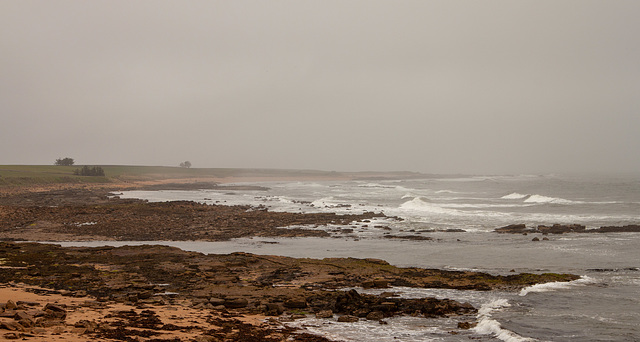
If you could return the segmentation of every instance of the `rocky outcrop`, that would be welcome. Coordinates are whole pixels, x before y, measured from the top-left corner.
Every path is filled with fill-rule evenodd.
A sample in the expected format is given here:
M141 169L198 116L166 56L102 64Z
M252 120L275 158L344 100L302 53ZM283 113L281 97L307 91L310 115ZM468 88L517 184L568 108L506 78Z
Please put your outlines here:
M540 225L535 228L529 228L522 224L516 224L494 229L494 232L499 233L522 234L534 233L551 234L578 233L601 233L624 232L640 232L640 225L612 226L601 227L596 229L586 229L585 225L575 224L554 224L551 226Z
M521 234L524 233L534 232L534 230L529 228L527 228L525 224L512 224L514 225L509 225L507 226L494 229L494 232L501 233Z
M475 308L469 304L447 299L426 298L414 299L391 298L381 295L377 296L373 295L361 294L354 290L343 292L332 292L322 295L312 295L307 298L309 306L314 312L323 313L328 312L342 316L364 318L371 320L378 320L399 315L421 315L427 317L439 317L451 315L473 314L477 312Z
M594 232L600 233L619 232L640 232L640 225L627 225L625 226L608 226L602 227L598 229Z
M60 326L64 326L67 313L66 308L57 304L47 303L43 308L40 303L20 302L15 302L10 299L6 303L0 304L0 330L10 331L4 334L5 339L16 339L31 336L37 331L41 331L47 328Z
M329 232L319 229L303 229L297 226L311 226L335 224L344 226L356 221L361 221L384 216L383 214L368 212L361 214L341 215L333 213L299 213L271 212L263 208L256 210L250 206L234 206L210 205L186 201L151 203L140 201L130 201L112 200L105 203L88 205L72 205L59 207L37 206L5 206L0 208L0 238L10 239L43 240L100 240L145 241L170 240L175 241L197 240L206 241L220 241L243 237L256 236L270 237L329 236Z
M574 233L582 233L586 232L586 228L584 225L574 224L563 225L561 224L555 224L551 226L541 226L543 225L537 227L536 232L546 234L553 234Z

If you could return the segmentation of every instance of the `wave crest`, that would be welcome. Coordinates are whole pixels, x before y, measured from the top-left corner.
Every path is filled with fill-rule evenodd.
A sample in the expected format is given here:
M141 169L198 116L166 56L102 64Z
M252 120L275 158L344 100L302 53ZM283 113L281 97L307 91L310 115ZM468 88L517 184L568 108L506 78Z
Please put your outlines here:
M537 341L534 339L523 337L509 330L504 329L499 322L492 318L492 313L511 306L506 299L497 299L493 301L482 305L478 311L478 323L472 330L479 334L486 335L492 335L503 341L510 342Z
M444 208L436 204L429 202L427 198L421 197L416 197L400 205L400 209L407 211L436 214L448 214L457 213L457 211L449 209Z
M524 200L525 203L544 204L549 204L547 203L556 204L579 204L585 202L578 201L574 201L561 198L547 196L535 194L523 194L516 192L500 197L502 199L517 200Z
M531 195L526 194L522 194L515 192L501 197L501 199L523 199L528 197Z
M565 199L552 197L549 197L541 195L532 195L528 197L530 198L525 199L524 202L529 203L544 203L565 204L573 204L582 203L578 201L573 201Z
M579 279L567 282L553 282L540 284L536 284L522 289L519 294L521 296L525 296L529 293L541 292L545 292L558 290L565 289L569 289L576 286L584 286L589 284L593 284L597 282L595 279L587 276L583 276Z

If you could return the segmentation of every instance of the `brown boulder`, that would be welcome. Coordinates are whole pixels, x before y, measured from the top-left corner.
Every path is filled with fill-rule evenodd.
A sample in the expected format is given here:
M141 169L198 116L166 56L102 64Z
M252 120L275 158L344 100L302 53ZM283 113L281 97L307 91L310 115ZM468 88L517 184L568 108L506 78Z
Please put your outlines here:
M325 319L334 317L333 316L333 311L331 310L324 310L316 313L316 318L321 319Z
M561 224L555 224L551 227L545 226L538 226L537 231L543 233L560 234L572 232L585 232L586 227L584 225L574 224L563 225Z
M0 322L0 329L3 329L13 331L24 331L26 330L24 326L17 322L13 321L3 321L5 322Z
M18 305L12 300L8 300L4 306L5 310L14 310L18 308Z
M382 312L378 311L374 311L370 313L366 316L367 321L368 320L381 320L384 318L384 314Z
M302 300L295 300L291 299L284 302L284 306L285 308L294 309L302 309L307 307L307 305L306 301Z
M525 224L512 224L514 225L510 225L503 227L494 229L495 232L500 233L510 233L514 234L518 233L522 233L526 232L527 229Z
M366 289L369 288L389 288L388 283L389 285L389 281L385 280L373 280L371 281L367 281L362 283L362 287Z
M342 315L344 316L340 316L337 321L340 322L348 322L346 323L358 322L359 320L359 318L355 316L349 315Z
M66 309L59 305L48 303L44 306L45 317L50 318L63 320L66 319L67 314Z
M248 306L248 300L243 298L236 298L234 299L229 299L224 302L224 306L227 308L243 308Z

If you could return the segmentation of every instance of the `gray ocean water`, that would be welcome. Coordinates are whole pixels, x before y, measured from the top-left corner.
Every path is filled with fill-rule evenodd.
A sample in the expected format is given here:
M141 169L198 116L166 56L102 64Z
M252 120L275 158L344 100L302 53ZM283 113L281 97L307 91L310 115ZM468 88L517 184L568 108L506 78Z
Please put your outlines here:
M510 224L524 223L530 226L559 223L579 223L591 228L613 225L640 224L640 176L517 175L513 176L495 176L433 177L411 180L304 182L274 182L258 184L269 187L269 191L132 191L124 193L120 197L141 198L152 201L191 200L214 204L240 204L263 205L274 211L347 213L374 211L404 218L400 221L385 219L342 227L304 227L308 229L324 229L331 232L332 238L269 239L265 238L241 239L225 242L157 242L204 253L226 253L238 251L299 257L370 257L384 259L395 265L450 269L468 269L498 274L517 272L567 272L580 275L581 279L572 282L537 285L518 292L488 292L395 288L400 295L410 297L437 296L467 301L481 309L477 316L434 319L410 317L392 318L387 325L364 321L347 325L329 320L304 319L293 324L337 340L352 341L465 341L470 340L495 341L640 341L640 233L570 234L549 236L549 241L532 242L532 236L495 234L492 229ZM429 236L434 239L421 241L385 239L384 234ZM475 321L479 324L471 330L456 329L458 321ZM465 232L437 232L444 229L459 229ZM95 242L81 245L98 245L106 243ZM122 242L116 244L132 244L140 242Z

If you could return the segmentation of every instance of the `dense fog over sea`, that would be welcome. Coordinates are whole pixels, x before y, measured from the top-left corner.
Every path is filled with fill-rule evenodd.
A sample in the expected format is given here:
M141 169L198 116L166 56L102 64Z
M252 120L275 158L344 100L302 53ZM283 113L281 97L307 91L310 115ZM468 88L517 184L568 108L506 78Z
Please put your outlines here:
M580 279L572 282L535 285L516 292L492 291L488 292L400 288L386 289L407 297L435 296L469 302L480 309L477 316L434 319L407 317L389 319L388 326L365 320L350 324L309 318L290 323L334 339L349 341L371 340L382 341L457 341L469 339L515 341L635 341L640 339L640 329L636 326L640 318L640 237L639 233L572 234L549 235L548 240L532 241L532 235L494 233L493 229L509 224L524 223L531 227L559 223L579 223L590 229L602 226L640 224L640 182L639 178L617 176L601 177L542 175L501 176L436 177L407 180L292 182L251 183L268 187L269 190L128 191L119 196L125 198L143 198L151 201L190 200L213 204L250 204L255 209L263 206L275 211L352 213L366 211L382 212L403 219L385 218L342 226L313 226L306 229L323 229L331 232L332 238L251 238L220 242L156 242L205 253L228 253L238 251L299 257L372 257L386 260L395 265L458 270L472 270L501 274L516 272L565 272L580 275ZM64 245L138 244L151 242L84 242ZM456 330L457 322L474 321L479 325L469 330ZM386 239L388 235L432 238L432 240Z

